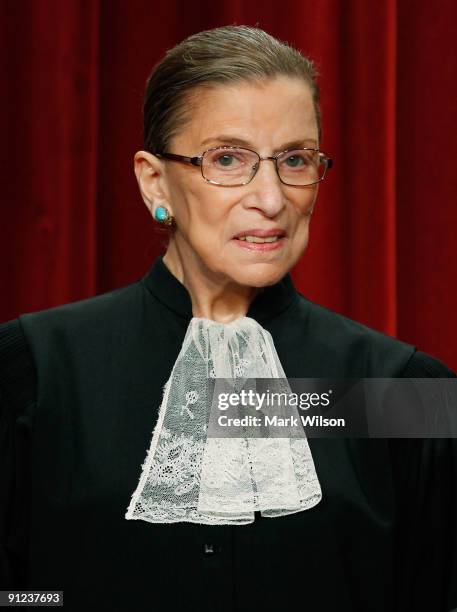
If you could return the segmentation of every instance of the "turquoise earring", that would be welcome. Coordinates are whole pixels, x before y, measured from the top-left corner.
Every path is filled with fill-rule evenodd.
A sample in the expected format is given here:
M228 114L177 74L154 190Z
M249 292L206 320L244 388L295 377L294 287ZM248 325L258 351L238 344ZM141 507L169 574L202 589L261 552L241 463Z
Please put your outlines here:
M155 220L162 224L167 225L172 225L173 221L174 221L174 217L170 215L168 210L166 207L160 206L155 209L154 216Z

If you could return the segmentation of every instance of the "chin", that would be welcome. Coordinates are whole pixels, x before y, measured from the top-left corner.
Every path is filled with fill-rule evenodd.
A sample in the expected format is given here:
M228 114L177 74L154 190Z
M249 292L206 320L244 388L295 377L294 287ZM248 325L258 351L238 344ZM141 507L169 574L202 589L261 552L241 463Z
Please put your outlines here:
M291 268L277 263L275 265L266 263L262 264L246 265L239 269L235 275L231 274L233 280L241 285L255 287L259 288L273 285L280 281L289 270Z

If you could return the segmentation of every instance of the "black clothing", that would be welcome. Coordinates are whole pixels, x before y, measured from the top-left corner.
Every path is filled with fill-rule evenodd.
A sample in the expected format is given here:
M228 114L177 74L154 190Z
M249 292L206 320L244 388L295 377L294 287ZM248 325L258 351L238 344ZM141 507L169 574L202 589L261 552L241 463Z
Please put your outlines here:
M159 525L124 517L139 479L164 391L192 315L191 299L185 287L173 276L159 257L145 276L134 283L96 297L29 314L0 325L0 588L64 590L64 610L250 612L294 609L315 612L446 612L457 606L457 439L308 439L324 498L310 510L278 518L256 517L251 525L215 526L184 523ZM257 295L247 314L271 333L287 377L456 377L444 364L410 346L313 303L297 292L289 275Z

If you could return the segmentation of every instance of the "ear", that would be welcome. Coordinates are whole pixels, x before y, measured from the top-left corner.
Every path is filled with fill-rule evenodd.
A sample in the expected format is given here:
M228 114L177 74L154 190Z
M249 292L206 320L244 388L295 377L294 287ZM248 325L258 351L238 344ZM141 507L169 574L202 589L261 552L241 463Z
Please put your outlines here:
M169 211L172 216L173 213L169 199L165 175L164 174L164 164L159 158L148 152L141 150L136 153L134 157L134 170L137 180L142 198L153 217L155 209L159 206L165 206Z

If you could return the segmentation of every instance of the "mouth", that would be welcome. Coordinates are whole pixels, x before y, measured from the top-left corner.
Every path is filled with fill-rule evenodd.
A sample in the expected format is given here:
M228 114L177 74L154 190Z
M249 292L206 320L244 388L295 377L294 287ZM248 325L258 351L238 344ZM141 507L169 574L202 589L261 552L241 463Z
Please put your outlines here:
M274 250L282 247L287 239L285 233L281 235L277 234L268 236L261 236L249 234L246 234L235 237L231 240L238 246L247 250L266 251Z
M275 228L268 230L256 229L252 229L246 230L234 236L234 239L251 243L256 244L273 243L286 237L286 232L281 228Z
M243 236L235 239L237 239L237 240L258 244L271 243L276 242L281 239L279 236L273 236L264 238L253 236Z

